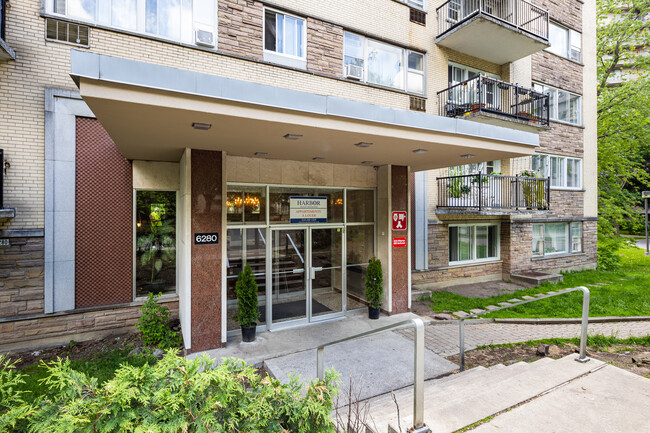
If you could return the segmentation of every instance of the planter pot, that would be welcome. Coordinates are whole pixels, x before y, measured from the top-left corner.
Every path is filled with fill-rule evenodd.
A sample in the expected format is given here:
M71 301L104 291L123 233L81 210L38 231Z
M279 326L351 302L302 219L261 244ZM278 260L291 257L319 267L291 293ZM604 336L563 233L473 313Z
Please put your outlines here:
M369 318L375 320L379 318L380 314L380 308L376 308L368 307Z
M147 292L156 294L163 291L165 287L165 281L163 280L156 280L158 281L148 282L144 284L144 287Z
M241 326L242 336L242 341L245 342L251 342L255 341L256 331L256 324L252 324L254 325L247 327Z

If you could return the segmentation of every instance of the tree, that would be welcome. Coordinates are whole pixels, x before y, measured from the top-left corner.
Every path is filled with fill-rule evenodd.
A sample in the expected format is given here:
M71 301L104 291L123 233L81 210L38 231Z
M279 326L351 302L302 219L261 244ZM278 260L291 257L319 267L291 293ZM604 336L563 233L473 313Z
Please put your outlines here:
M618 228L625 219L635 217L634 206L640 204L639 189L650 184L650 177L648 173L650 158L650 76L649 72L650 22L650 0L630 0L623 2L611 0L598 0L598 28L597 51L598 75L598 148L599 192L599 234L601 238L611 238L618 232ZM618 82L617 71L622 71Z

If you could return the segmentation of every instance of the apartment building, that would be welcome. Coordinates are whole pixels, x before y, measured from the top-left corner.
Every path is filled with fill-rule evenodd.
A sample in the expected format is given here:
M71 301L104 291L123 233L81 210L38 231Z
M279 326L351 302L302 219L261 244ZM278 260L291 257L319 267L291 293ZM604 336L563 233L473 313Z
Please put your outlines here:
M94 338L131 329L147 293L162 292L161 300L179 316L188 353L224 346L236 332L234 283L245 262L252 266L258 283L261 314L258 330L300 326L364 311L364 271L372 255L382 259L385 287L383 311L390 315L410 309L412 280L478 277L536 268L590 266L595 262L595 91L595 8L578 0L527 2L523 0L434 2L423 0L296 1L198 0L45 0L4 3L0 80L0 137L5 157L0 235L0 350ZM485 181L459 186L461 201L440 203L436 177L466 163L490 165L493 170L515 175L521 169L549 170L570 160L580 173L568 177L580 187L514 179L516 185L488 178L486 183L495 195L535 196L534 202L518 201L514 209L466 208ZM540 223L545 236L555 236L560 224L581 222L581 252L533 258L533 232ZM473 237L472 263L462 263L466 250L451 257L448 234ZM566 30L572 50L579 44L580 59L557 53L555 24ZM489 261L481 262L477 246L487 229ZM412 260L425 256L427 272L412 272ZM574 100L568 121L558 103L567 98Z

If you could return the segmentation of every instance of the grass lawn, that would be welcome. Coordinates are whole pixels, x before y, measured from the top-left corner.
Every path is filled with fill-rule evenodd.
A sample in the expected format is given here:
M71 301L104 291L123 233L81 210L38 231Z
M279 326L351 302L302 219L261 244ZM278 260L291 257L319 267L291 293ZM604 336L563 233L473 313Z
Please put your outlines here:
M591 292L590 305L590 317L609 316L650 316L650 256L644 256L644 250L626 245L620 249L621 261L621 269L617 271L584 271L565 273L563 282L552 284L546 283L541 286L512 293L489 298L470 298L447 292L433 292L431 308L436 312L449 311L468 311L475 308L484 308L489 305L496 305L509 299L560 289L587 286ZM566 295L562 295L489 314L482 317L515 318L570 318L581 317L582 301L582 292L575 292ZM597 283L609 283L604 286L588 286Z

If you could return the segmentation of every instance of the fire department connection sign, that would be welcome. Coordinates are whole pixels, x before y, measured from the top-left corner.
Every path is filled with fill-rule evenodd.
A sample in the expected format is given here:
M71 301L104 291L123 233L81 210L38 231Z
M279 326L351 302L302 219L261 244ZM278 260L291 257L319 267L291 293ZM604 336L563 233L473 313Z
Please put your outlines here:
M327 197L308 197L292 196L290 199L290 223L327 223Z
M407 228L407 215L406 211L394 211L392 214L392 230L406 230Z

